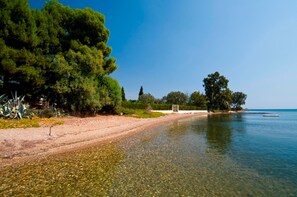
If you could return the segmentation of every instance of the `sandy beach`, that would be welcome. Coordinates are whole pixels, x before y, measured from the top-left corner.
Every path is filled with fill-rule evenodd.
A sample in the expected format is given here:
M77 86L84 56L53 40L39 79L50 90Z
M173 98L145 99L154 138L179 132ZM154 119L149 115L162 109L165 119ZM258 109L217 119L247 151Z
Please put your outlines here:
M3 129L0 130L0 166L10 165L18 162L46 156L50 154L55 154L96 144L104 143L108 143L144 130L156 126L176 120L181 119L199 116L205 116L208 114L204 112L203 113L193 114L172 114L157 118L146 119L142 119L120 116L100 116L84 118L71 117L63 118L64 124L55 126L51 128L47 126L43 126L38 128L33 128ZM49 135L50 129L51 129L51 135Z

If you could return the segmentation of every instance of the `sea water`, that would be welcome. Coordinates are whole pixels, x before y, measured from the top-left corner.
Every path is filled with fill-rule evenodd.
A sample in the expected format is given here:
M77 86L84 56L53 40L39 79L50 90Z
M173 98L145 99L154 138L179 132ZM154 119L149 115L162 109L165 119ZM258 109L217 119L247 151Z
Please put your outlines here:
M253 110L246 113L218 115L211 115L178 120L142 132L110 144L52 156L43 159L0 169L0 196L44 195L55 196L229 196L297 196L297 110ZM278 117L263 117L266 113L278 114Z
M297 110L253 110L246 113L219 115L210 115L204 118L194 118L186 120L180 120L140 134L120 142L128 155L117 174L114 183L114 187L109 194L152 195L185 196L297 196ZM278 114L278 117L263 117L268 113Z

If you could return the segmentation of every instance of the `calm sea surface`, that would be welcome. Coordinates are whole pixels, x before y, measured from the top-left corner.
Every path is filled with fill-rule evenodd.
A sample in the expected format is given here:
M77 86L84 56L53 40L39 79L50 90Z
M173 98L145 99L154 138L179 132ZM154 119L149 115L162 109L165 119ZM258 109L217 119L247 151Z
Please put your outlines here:
M297 196L297 110L254 110L247 113L224 115L211 115L206 117L189 119L176 121L138 134L104 147L99 147L52 157L31 163L1 169L0 186L0 194L9 195L29 194L75 196L208 196ZM279 114L279 117L263 117L263 113Z
M205 118L182 120L152 130L127 139L121 143L128 154L122 165L115 182L114 194L122 194L126 193L134 195L141 194L177 195L204 196L297 196L297 110L253 110L248 113L225 115L211 115ZM278 114L280 117L263 117L263 113Z

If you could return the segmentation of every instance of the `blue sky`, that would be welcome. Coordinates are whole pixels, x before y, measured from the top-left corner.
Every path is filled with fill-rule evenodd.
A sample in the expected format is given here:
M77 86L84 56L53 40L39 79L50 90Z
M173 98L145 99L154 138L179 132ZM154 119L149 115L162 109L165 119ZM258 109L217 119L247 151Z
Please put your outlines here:
M76 0L59 0L63 4L75 8L89 7L104 14L106 18L106 26L111 32L108 43L113 49L112 55L117 59L118 70L111 75L117 79L124 88L128 99L136 99L141 85L143 86L145 93L150 93L159 99L171 91L180 91L190 94L194 91L205 92L201 82L208 74L218 71L229 79L229 86L232 91L241 91L247 94L248 98L245 107L252 108L297 108L297 0L291 0L161 0L90 0L86 1ZM45 1L41 0L29 0L31 7L36 8L41 8Z

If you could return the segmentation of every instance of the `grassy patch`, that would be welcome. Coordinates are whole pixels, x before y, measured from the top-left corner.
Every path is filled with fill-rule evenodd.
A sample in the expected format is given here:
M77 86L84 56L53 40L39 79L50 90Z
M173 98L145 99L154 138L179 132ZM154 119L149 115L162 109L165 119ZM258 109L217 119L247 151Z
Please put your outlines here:
M23 128L36 127L40 127L41 125L50 126L54 126L64 124L64 121L62 120L58 120L54 118L44 118L34 117L31 119L29 119L25 118L20 120L14 119L0 119L0 129L17 128Z
M124 115L126 116L140 118L155 118L160 117L165 115L165 114L158 112L150 112L146 110L140 109L133 109L125 108L122 110Z
M15 119L11 120L12 119L0 119L0 129L15 128L21 128L36 127L40 127L39 118L32 117L34 118L30 119L23 119L19 120Z

